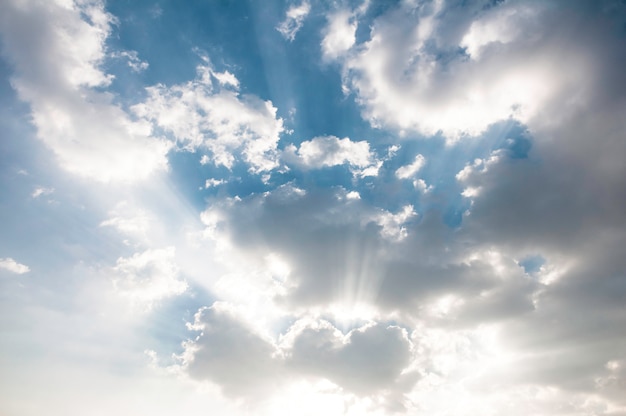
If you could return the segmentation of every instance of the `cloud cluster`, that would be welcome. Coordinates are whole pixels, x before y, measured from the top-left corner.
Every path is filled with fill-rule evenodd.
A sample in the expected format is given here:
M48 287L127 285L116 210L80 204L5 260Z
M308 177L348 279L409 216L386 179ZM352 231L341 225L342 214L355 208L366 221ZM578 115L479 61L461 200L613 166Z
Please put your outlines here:
M356 40L356 32L357 26L351 13L347 10L339 10L328 16L328 24L324 31L324 36L321 44L323 57L330 60L336 59L348 51L354 44Z
M429 137L440 132L451 142L465 135L476 136L485 131L488 126L500 120L511 118L527 123L543 117L546 108L565 112L578 105L610 66L598 67L597 53L589 45L602 45L606 40L601 32L602 19L588 19L582 6L562 7L534 2L503 2L492 7L486 2L477 1L464 6L455 1L407 2L400 3L375 19L371 26L369 39L359 45L345 41L342 48L330 48L326 38L321 45L324 54L339 61L342 66L346 90L354 93L362 108L363 116L374 126L389 127L402 132L413 131ZM587 27L585 34L572 42L570 29L583 25ZM332 30L332 23L327 30L338 35L346 31ZM359 14L354 12L352 18L358 18ZM567 71L561 70L566 63Z
M356 175L361 177L372 176L376 176L382 163L376 159L376 155L370 150L370 144L366 141L361 141L355 142L347 138L340 139L334 136L323 136L314 138L309 141L304 141L297 147L292 144L288 145L285 149L282 157L285 162L294 164L302 169L316 169L341 165L345 164L349 165Z
M13 86L28 105L39 137L69 172L94 180L97 210L76 229L98 238L59 238L74 263L68 266L91 292L101 294L83 254L90 250L110 259L109 266L96 266L116 295L128 301L144 330L131 345L141 353L152 342L153 370L172 377L181 390L205 391L210 399L234 399L243 414L280 414L279 403L312 404L308 414L525 415L626 415L625 311L626 179L626 95L624 13L617 2L408 0L382 6L366 1L353 10L346 3L327 11L316 38L325 71L340 70L346 99L355 99L365 120L382 131L376 142L328 134L295 143L279 143L285 128L274 103L247 92L234 73L219 70L203 55L195 79L173 85L146 86L147 98L125 111L107 90L115 79L102 68L107 56L106 41L116 20L99 1L7 1L0 5L3 52L14 67ZM236 187L216 169L200 179L202 195L180 195L175 178L120 192L100 182L144 180L167 168L167 154L172 149L202 153L199 168L204 175L213 165L233 170L242 162L251 174ZM291 5L277 30L291 42L317 3L303 2ZM31 267L3 257L0 269L62 286L60 275L27 260ZM65 317L83 308L90 318L106 316L106 305L87 306L78 292L65 295L71 305L49 306L70 333ZM49 180L50 188L30 184L22 198L34 206L45 195L65 196L68 186ZM321 169L349 170L353 175L350 185L329 173L327 182L314 180ZM127 59L132 71L146 69L138 54L126 50L109 56ZM496 123L519 126L527 146L519 153L514 129L489 130ZM398 141L441 133L436 139L399 146ZM132 331L127 327L97 334L110 340ZM5 280L19 302L27 298L12 278ZM458 223L446 221L450 210L458 214ZM52 302L36 287L37 301ZM136 350L118 354L136 361ZM105 249L90 241L108 238ZM23 320L44 315L30 310ZM257 175L268 175L261 188ZM449 170L438 177L438 165Z
M596 20L585 21L589 31L572 40L563 36L582 21L580 5L567 9L523 2L470 6L473 12L464 14L453 2L401 3L374 19L370 39L357 47L348 42L335 57L343 67L346 84L362 105L364 116L374 124L431 135L441 131L450 142L464 135L479 136L490 124L511 118L526 123L534 147L522 158L503 148L470 163L456 175L461 192L470 202L457 229L447 227L435 209L417 217L411 206L382 212L344 189L323 190L288 187L228 202L227 210L213 204L209 211L220 212L216 234L250 258L274 254L283 259L289 272L282 282L285 290L272 293L274 301L292 314L325 313L329 320L291 326L273 337L267 333L259 337L274 360L286 360L300 375L322 376L349 391L375 395L383 385L362 381L377 379L403 396L401 403L429 414L492 414L495 409L507 409L506 399L516 404L511 414L551 412L555 414L619 414L625 403L616 391L623 382L623 335L613 330L623 324L624 264L618 253L623 244L623 186L624 168L618 157L626 152L622 139L624 101L619 94L602 87L607 76L615 86L623 78L609 69L625 52L613 41L593 52L579 45L600 44L607 38L599 23L611 19L595 8ZM411 348L400 348L394 355L404 358L376 369L358 367L359 354L347 347L372 335L378 331L395 331L383 323L388 318L415 330L401 337ZM345 164L357 166L364 151L341 152L355 142L324 136L289 148L290 156L304 168ZM413 162L394 170L396 179L413 179L424 166L426 158L419 154ZM369 325L354 332L341 332L342 323L354 323L355 316L370 318ZM562 59L576 64L563 75L559 69ZM552 31L558 11L566 16L563 25ZM542 258L536 269L524 266L528 258ZM403 389L400 374L417 374ZM396 347L372 340L380 352ZM276 378L290 378L282 367ZM458 398L458 406L450 404L450 397Z
M198 149L209 152L211 161L216 165L231 168L239 157L250 166L250 170L255 173L270 171L278 166L277 144L283 128L282 119L276 117L276 109L270 101L264 101L253 95L242 95L237 91L239 82L229 71L221 72L214 71L207 57L203 57L204 63L197 68L198 76L195 80L180 85L168 86L160 85L149 87L147 101L133 106L133 111L137 116L149 121L172 136L175 141L186 150L194 151Z
M151 129L147 123L135 120L113 102L113 96L101 90L111 84L113 77L102 70L101 65L106 57L105 42L111 31L111 26L115 19L105 11L103 2L97 1L68 2L64 1L39 2L6 1L0 7L0 29L3 40L3 53L15 68L16 73L12 82L21 99L30 104L33 122L37 128L38 136L58 159L60 164L71 172L103 182L118 181L130 182L142 179L167 167L166 155L170 147L165 141L151 136Z
M188 328L199 333L197 337L185 343L185 350L180 357L183 370L194 379L213 381L218 384L226 394L237 397L263 397L297 379L327 379L338 388L358 396L395 393L407 391L417 379L416 375L402 373L412 358L412 345L405 330L399 327L380 324L368 324L350 331L344 334L329 321L311 318L301 318L289 327L277 342L260 333L238 316L227 303L215 303L211 307L201 308Z
M311 9L310 3L305 0L298 5L292 4L286 12L285 20L276 28L284 38L290 41L294 40L297 33L301 28L305 19L309 13Z

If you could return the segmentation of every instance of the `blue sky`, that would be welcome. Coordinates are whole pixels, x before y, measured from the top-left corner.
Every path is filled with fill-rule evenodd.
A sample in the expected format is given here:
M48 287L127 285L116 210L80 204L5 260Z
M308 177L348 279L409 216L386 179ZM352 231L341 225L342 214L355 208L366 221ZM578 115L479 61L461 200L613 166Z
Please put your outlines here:
M195 1L5 0L0 7L0 413L15 415L185 414L270 415L626 415L626 336L625 190L626 8L621 1L448 0L354 1Z

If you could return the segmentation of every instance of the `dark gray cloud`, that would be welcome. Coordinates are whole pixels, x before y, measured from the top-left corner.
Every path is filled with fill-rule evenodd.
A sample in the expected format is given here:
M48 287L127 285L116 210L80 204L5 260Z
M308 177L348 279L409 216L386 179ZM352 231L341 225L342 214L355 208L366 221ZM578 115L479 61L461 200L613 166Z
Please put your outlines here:
M212 306L200 309L189 328L198 332L197 336L184 343L184 352L180 357L184 371L196 380L209 380L217 384L226 395L261 400L290 381L304 379L328 379L346 392L360 396L371 396L380 395L387 398L391 405L401 405L403 393L409 391L419 376L416 372L402 372L410 364L413 354L412 345L405 330L399 327L381 324L371 324L343 333L329 322L324 320L306 319L299 320L286 330L279 345L261 334L256 329L246 323L227 303L216 303Z

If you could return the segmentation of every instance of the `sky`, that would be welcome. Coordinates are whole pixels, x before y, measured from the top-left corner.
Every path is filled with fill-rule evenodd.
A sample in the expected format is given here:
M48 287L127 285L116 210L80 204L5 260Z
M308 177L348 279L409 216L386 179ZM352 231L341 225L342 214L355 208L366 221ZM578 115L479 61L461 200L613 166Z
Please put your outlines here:
M622 0L261 0L2 0L0 8L0 414L20 416L180 415L479 416L626 416L626 106L626 3Z

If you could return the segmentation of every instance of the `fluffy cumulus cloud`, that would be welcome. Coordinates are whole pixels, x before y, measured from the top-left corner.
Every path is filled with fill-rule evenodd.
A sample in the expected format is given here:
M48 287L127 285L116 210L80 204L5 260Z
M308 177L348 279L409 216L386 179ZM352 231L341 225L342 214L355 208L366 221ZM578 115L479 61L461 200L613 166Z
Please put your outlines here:
M351 13L346 10L340 10L328 16L328 24L324 32L324 37L321 44L322 48L323 56L328 59L336 59L350 49L354 44L356 40L356 32L357 26Z
M340 139L334 136L324 136L320 137L316 137L309 141L304 141L297 147L292 144L287 146L282 157L286 162L290 162L306 169L317 169L347 164L360 176L376 176L381 163L376 158L375 154L370 149L370 144L366 141L360 141L356 142L347 138Z
M32 198L38 198L42 196L45 196L50 195L54 192L54 188L50 188L38 187L31 193Z
M401 167L396 170L395 175L400 179L408 179L413 177L423 166L425 162L425 158L421 155L417 155L412 163Z
M369 39L356 47L347 42L332 55L342 62L346 89L356 94L364 115L373 125L390 127L402 131L412 131L429 136L440 132L449 140L454 141L465 135L475 136L485 131L488 126L502 119L513 118L526 123L543 117L546 108L565 112L578 105L597 80L601 80L596 51L588 45L604 45L601 20L585 19L585 6L558 7L559 2L546 4L535 2L501 2L493 5L489 2L477 1L465 6L453 1L401 2L377 18L371 26ZM571 42L569 30L581 24L584 18L589 29L579 39ZM321 50L329 49L325 38ZM567 71L561 70L565 62L568 67Z
M344 333L328 321L308 317L297 320L278 341L272 340L247 323L226 303L216 303L199 311L189 329L198 333L197 337L184 343L185 350L179 358L183 370L194 379L209 380L219 385L226 395L245 398L266 396L277 389L283 389L295 380L328 380L334 388L360 396L381 395L389 400L398 399L390 393L401 393L410 389L417 379L417 374L403 372L413 356L412 344L405 329L379 324L368 324Z
M0 6L0 28L3 39L3 52L17 72L11 81L21 99L29 103L38 136L58 159L61 165L71 172L101 181L135 181L167 167L166 155L170 147L165 141L151 136L151 129L147 123L135 120L114 103L113 97L102 90L111 84L112 77L101 68L106 55L105 43L115 19L104 10L104 4L99 1L70 2L62 1L43 2L29 1L7 1Z
M318 375L326 378L348 390L360 395L366 395L382 391L395 389L407 378L412 376L402 373L411 360L411 344L406 333L402 328L378 324L368 325L351 331L345 336L326 320L303 325L298 322L289 331L285 337L291 344L286 353L288 357L288 365L303 373ZM410 382L403 387L411 387Z
M414 216L410 206L397 213L376 214L358 199L339 198L348 192L306 192L288 187L258 197L232 200L222 209L214 206L205 214L213 239L230 241L223 257L232 249L249 259L257 258L259 264L270 255L282 259L268 278L280 287L269 292L282 313L295 318L296 322L278 333L271 322L258 325L258 317L239 313L234 306L214 305L208 321L192 328L203 333L186 344L185 366L191 376L215 382L228 394L254 396L259 388L277 388L297 378L323 378L358 397L377 397L388 406L403 408L424 401L426 409L445 413L448 394L470 394L467 389L486 389L491 379L498 380L506 394L516 394L524 401L534 396L519 387L528 383L540 390L552 380L544 377L539 363L526 368L523 363L538 359L551 350L534 350L533 345L549 345L535 338L537 332L530 329L552 308L544 304L556 288L547 277L555 271L547 266L530 278L516 260L525 254L516 250L496 249L481 238L450 243L450 232L432 216L397 230L397 226ZM555 398L542 406L587 399L568 392L565 377L572 375L569 358L554 356ZM258 358L248 366L237 354L237 344L248 345ZM390 319L407 323L413 333L383 322ZM577 374L589 383L595 380L587 368ZM244 277L243 287L255 286L258 276ZM611 354L600 353L597 357L619 357L617 345ZM201 367L213 363L232 363L223 368ZM563 351L558 337L554 337L554 351ZM603 363L598 363L598 373L608 377ZM241 329L229 331L228 336L220 334L224 327ZM502 397L494 394L489 403L497 403ZM465 379L472 374L477 378L469 384ZM425 396L438 397L439 401L425 400ZM230 347L222 346L220 340L234 344ZM471 409L483 408L472 402ZM538 372L521 370L535 367Z
M270 101L264 101L253 95L239 94L238 89L239 82L231 73L214 71L207 57L203 57L204 64L197 68L198 76L195 80L183 84L171 86L159 85L148 88L148 100L134 106L133 110L136 115L151 122L171 135L176 142L185 149L193 151L199 149L210 153L210 158L214 164L231 168L238 158L243 159L253 172L257 173L270 170L278 166L277 144L283 128L282 119L276 117L276 109Z
M349 193L343 189L303 191L292 186L285 186L275 191L243 199L231 200L221 206L214 205L204 213L210 238L221 241L227 240L231 249L243 252L247 258L263 259L274 253L286 263L289 273L277 282L283 289L273 292L275 300L296 309L309 306L314 309L337 306L337 316L350 315L350 310L369 305L371 312L366 317L410 311L409 315L429 315L429 307L420 309L419 305L435 305L448 295L468 300L463 307L469 309L484 307L483 314L496 313L500 315L521 313L533 307L531 295L538 288L536 282L525 279L521 267L510 257L501 254L487 255L488 248L467 250L461 243L450 244L446 230L432 214L420 219L409 204L395 212L372 208L361 199L346 197ZM500 298L501 293L515 294L515 290L521 290L515 304ZM470 323L480 317L472 314L457 317ZM491 298L495 302L480 305L482 301Z

